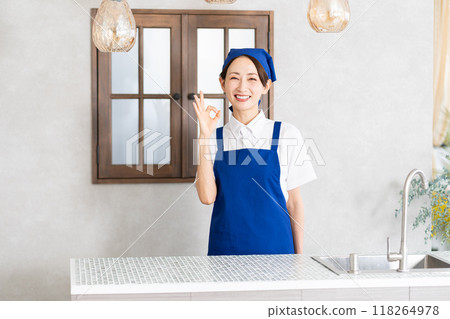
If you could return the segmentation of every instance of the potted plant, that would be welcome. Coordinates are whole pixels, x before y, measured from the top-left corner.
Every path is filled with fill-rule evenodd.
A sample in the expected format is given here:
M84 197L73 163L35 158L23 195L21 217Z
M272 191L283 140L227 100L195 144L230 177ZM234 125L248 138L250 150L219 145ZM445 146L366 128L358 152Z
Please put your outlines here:
M428 225L425 231L425 243L432 238L438 239L442 245L450 246L450 205L449 201L450 197L450 171L444 166L442 173L438 175L432 180L428 182L428 190L423 189L420 179L416 179L412 180L410 191L408 195L408 206L411 202L411 201L422 196L428 196L431 205L422 206L418 215L414 221L413 228L414 229L421 225ZM395 210L395 214L396 218L401 213L402 199L403 191L400 191L400 208ZM450 159L449 154L445 158Z

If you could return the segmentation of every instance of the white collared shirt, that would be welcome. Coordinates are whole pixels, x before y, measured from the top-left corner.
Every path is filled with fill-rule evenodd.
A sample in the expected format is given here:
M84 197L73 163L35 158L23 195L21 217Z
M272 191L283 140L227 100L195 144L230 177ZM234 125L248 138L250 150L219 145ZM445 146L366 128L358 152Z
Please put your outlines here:
M295 126L282 121L280 131L278 148L277 150L280 166L280 185L286 201L288 200L288 191L313 180L317 178L309 157L304 159L305 150L300 154L304 141L300 132ZM229 122L223 126L223 146L225 151L247 148L270 149L271 145L274 123L274 121L267 118L261 109L257 115L251 122L246 125L237 120L234 116L231 116ZM217 150L216 132L214 132L209 143L210 147L211 160L214 164L215 155Z

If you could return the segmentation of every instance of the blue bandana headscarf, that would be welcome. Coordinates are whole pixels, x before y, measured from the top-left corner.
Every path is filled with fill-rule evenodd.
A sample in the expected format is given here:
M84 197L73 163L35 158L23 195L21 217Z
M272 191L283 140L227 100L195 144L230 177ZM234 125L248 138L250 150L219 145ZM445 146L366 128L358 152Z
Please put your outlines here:
M255 58L260 62L268 76L272 81L272 82L276 81L276 77L272 57L264 49L258 48L244 48L242 49L231 49L226 58L223 65L222 70L223 71L225 67L230 61L239 56L244 55L249 55ZM228 107L233 112L232 106ZM258 105L259 105L261 101L260 99Z

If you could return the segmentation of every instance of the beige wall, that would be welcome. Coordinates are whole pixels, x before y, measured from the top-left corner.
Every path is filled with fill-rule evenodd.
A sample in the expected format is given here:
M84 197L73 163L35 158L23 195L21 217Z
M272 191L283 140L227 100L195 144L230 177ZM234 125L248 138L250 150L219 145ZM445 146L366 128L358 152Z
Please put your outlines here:
M91 185L90 43L89 16L85 13L92 7L98 7L100 0L77 0L85 12L73 0L3 1L0 16L0 219L0 300L67 300L69 296L69 257L119 257L140 234L153 225L123 256L188 255L206 255L211 207L201 205L191 184ZM385 238L391 235L393 250L399 247L400 220L393 218L399 191L408 172L416 166L431 174L432 76L432 1L351 0L352 23L345 34L317 34L310 29L306 17L308 1L238 0L233 6L209 5L202 0L129 0L133 8L275 10L275 63L278 80L275 84L275 119L296 124L306 138L313 138L327 165L315 168L319 179L302 187L306 213L305 253L313 254L385 251ZM410 251L424 249L422 232L416 230L408 232ZM411 213L411 221L417 213L417 207Z

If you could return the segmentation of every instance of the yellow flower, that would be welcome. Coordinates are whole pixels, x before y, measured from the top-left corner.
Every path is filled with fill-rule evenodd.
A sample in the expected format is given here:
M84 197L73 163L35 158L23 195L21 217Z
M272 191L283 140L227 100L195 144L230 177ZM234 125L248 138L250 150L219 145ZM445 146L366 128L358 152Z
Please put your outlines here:
M431 235L433 238L436 234L436 230L435 224L439 223L444 229L448 228L450 223L449 206L449 199L447 194L443 195L432 191L432 196L436 203L432 208L432 216Z

